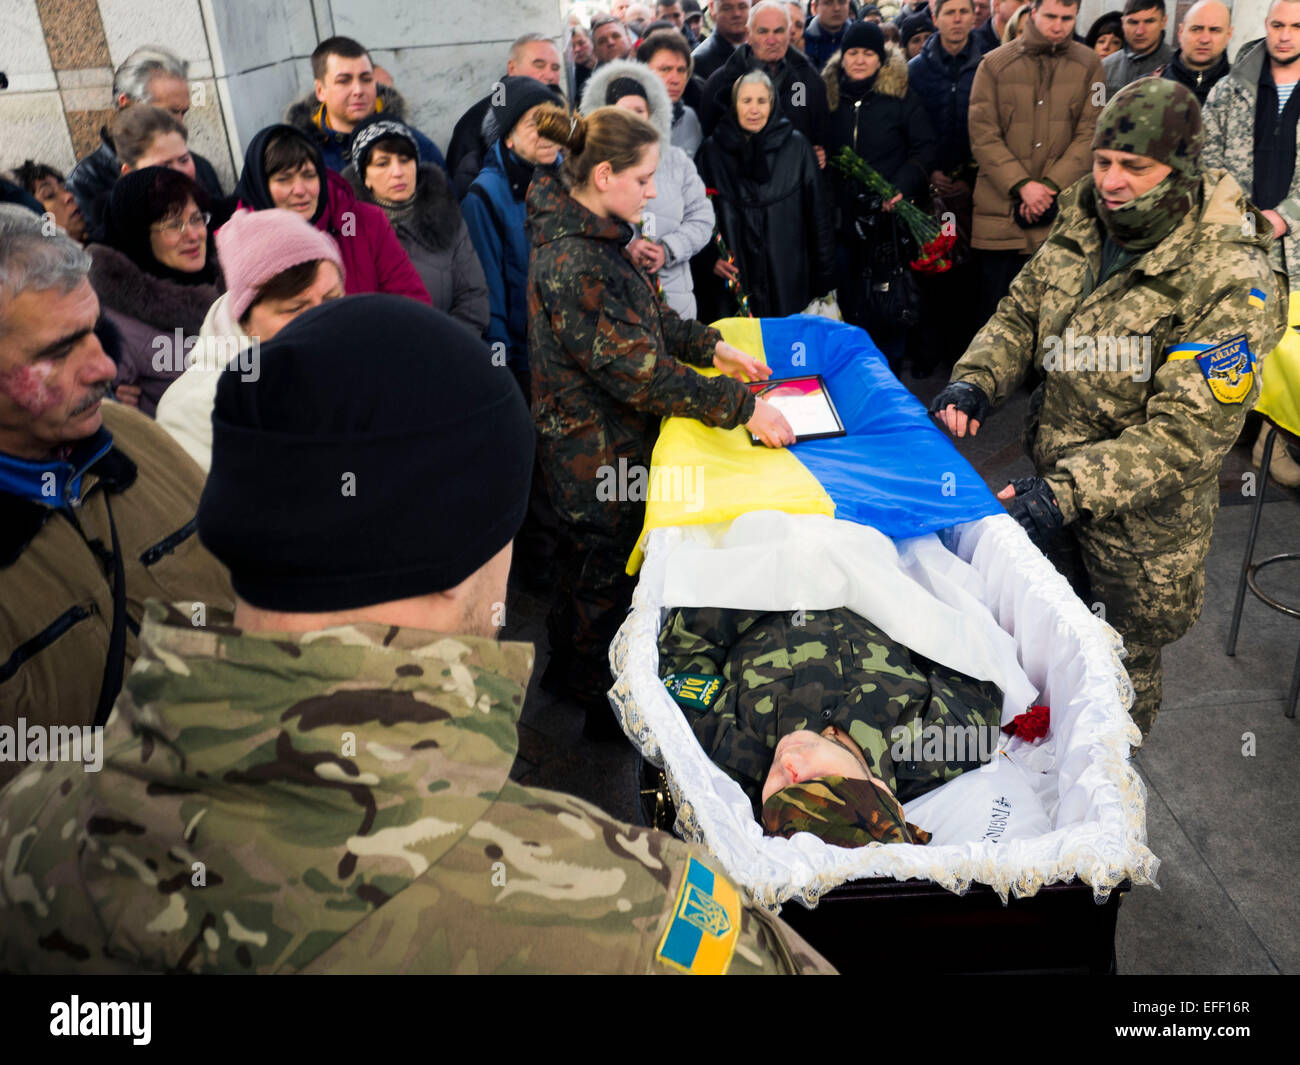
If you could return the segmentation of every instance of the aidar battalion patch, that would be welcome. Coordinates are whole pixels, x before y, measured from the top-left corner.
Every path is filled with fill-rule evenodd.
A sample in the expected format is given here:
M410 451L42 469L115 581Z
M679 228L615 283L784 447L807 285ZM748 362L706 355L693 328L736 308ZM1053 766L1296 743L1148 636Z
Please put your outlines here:
M1250 395L1254 381L1255 360L1246 335L1243 334L1214 346L1189 342L1174 345L1167 349L1167 360L1194 359L1201 370L1215 398L1224 403L1240 403Z

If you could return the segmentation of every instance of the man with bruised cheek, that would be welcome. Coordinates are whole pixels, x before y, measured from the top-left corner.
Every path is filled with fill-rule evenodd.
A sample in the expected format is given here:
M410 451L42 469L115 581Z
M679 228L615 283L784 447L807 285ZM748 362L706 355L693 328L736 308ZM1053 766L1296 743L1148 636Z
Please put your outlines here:
M51 289L24 291L8 305L0 335L0 452L17 458L37 460L55 458L59 450L93 434L102 424L100 406L116 371L93 331L99 312L99 301L87 280L69 293Z
M178 603L201 626L209 614L234 606L227 571L197 542L194 519L204 475L190 457L151 419L107 397L117 368L96 335L101 306L88 279L90 256L62 232L46 237L40 217L22 208L0 206L0 724L30 737L53 727L102 725L139 650L136 639L147 597ZM34 762L59 754L26 744L0 747L0 788Z

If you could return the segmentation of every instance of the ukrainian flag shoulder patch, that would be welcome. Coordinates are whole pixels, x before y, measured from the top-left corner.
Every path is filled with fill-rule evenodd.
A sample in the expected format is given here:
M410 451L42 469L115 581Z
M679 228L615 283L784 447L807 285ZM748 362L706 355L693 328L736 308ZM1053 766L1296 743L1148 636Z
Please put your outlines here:
M667 964L686 973L701 975L724 975L728 970L740 931L741 907L738 892L724 877L718 876L692 855L689 860L669 922L655 956Z
M1248 301L1251 307L1258 308L1264 308L1267 298L1265 293L1260 289L1252 287L1249 291L1249 296Z
M1178 343L1166 349L1167 360L1194 359L1201 370L1215 398L1224 403L1240 403L1250 395L1254 381L1255 357L1249 348L1247 335L1243 334L1213 346L1199 343Z

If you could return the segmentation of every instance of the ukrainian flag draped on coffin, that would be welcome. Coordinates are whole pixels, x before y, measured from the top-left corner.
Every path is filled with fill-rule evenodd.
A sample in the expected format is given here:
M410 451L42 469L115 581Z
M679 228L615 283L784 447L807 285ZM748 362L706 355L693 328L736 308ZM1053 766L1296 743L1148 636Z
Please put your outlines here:
M654 528L729 521L747 511L771 509L794 513L818 513L869 525L897 539L921 534L1006 511L916 398L899 382L865 330L824 318L803 315L779 319L730 318L714 323L727 341L771 366L774 379L821 373L848 435L802 443L778 450L753 445L744 427L728 431L710 428L691 418L667 418L653 453L644 535ZM636 573L643 559L639 546L629 561L627 572Z

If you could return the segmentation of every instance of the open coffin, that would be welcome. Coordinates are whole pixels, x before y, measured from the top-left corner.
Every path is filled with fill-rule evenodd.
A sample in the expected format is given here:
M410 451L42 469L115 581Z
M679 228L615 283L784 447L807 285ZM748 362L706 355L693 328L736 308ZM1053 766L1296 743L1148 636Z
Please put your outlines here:
M752 447L744 430L709 430L688 419L669 419L655 450L642 551L628 568L642 567L632 610L611 648L613 703L629 736L651 762L664 768L678 813L677 832L709 849L758 902L772 907L795 897L810 905L842 882L869 877L924 878L957 892L978 881L1002 894L1033 895L1042 885L1078 879L1103 898L1122 881L1152 884L1159 862L1146 846L1144 787L1127 757L1140 735L1125 711L1132 698L1117 634L1083 605L896 377L863 331L817 318L718 322L727 340L767 361L777 377L822 373L849 434L773 452ZM1051 705L1051 733L1033 744L1010 738L992 764L907 804L909 819L938 831L929 846L832 847L805 833L789 839L765 837L740 787L708 759L659 677L657 637L668 608L697 605L790 611L849 606L900 642L970 675L995 681L1005 693L1004 724L1034 701ZM999 782L1021 797L1017 831L969 831L969 806L999 792Z

